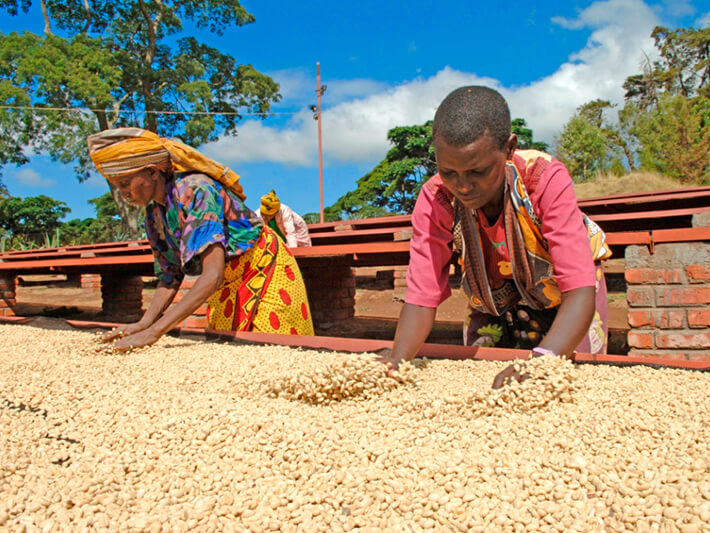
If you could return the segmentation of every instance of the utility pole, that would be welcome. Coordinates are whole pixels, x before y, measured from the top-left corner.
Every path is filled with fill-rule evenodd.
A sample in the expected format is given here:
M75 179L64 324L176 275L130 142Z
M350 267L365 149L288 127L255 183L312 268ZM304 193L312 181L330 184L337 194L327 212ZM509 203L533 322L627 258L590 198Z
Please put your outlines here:
M318 147L319 169L320 199L320 222L324 223L324 204L323 181L322 143L321 122L321 98L327 87L325 84L321 88L320 66L320 62L317 62L317 110L316 115L318 134Z

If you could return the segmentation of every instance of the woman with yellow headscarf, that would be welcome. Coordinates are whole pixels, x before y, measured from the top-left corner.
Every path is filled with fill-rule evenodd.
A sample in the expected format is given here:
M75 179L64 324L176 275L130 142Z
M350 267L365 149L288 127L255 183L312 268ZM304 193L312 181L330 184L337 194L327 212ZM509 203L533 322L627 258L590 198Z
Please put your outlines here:
M244 203L245 197L237 174L186 145L138 128L119 128L88 136L89 153L101 174L118 189L126 201L146 208L146 235L153 250L158 287L149 307L139 322L123 326L104 336L105 341L117 340L114 346L120 350L151 344L187 317L207 299L209 308L208 318L211 329L306 335L313 335L313 327L304 284L297 263L287 246ZM179 301L169 308L185 275L199 276L191 290Z
M292 210L289 206L281 203L274 190L261 197L261 203L259 212L257 213L266 224L281 237L284 242L291 248L300 247L310 247L312 244L307 225L303 218Z

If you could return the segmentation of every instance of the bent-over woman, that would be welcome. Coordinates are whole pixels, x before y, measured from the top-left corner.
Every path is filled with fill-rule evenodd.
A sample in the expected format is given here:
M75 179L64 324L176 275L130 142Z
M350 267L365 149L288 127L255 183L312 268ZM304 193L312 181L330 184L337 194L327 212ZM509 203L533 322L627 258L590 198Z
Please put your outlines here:
M244 203L245 197L237 174L186 145L138 128L120 128L100 132L87 138L90 156L103 176L116 187L126 201L145 208L145 228L153 253L158 286L152 301L140 321L120 327L103 338L108 341L119 338L114 347L121 349L150 345L182 321L207 300L209 327L213 329L306 335L314 334L305 287L297 264L290 250ZM181 300L170 306L185 275L198 276L193 286Z

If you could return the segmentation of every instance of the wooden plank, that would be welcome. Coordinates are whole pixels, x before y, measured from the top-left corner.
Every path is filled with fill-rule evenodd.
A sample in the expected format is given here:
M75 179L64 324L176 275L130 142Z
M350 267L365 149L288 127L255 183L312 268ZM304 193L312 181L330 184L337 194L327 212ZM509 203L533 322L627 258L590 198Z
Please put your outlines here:
M628 220L640 220L666 218L682 216L687 216L706 212L710 212L710 206L703 207L650 211L642 211L623 213L595 214L587 215L596 222L604 222Z
M207 329L184 328L173 330L172 334L201 337L207 340L217 340L288 346L356 353L368 352L373 353L385 349L391 349L393 341L367 339L318 336L305 336L211 330ZM429 343L425 343L416 356L437 359L466 359L496 361L508 361L525 358L530 354L529 350L522 350L482 347L471 347ZM651 357L579 353L575 353L572 359L576 363L608 364L615 365L646 365L696 370L710 370L710 358L705 361L698 361L667 359L660 357ZM121 325L116 323L92 322L68 320L66 322L73 327L88 329L100 328L108 329Z
M153 265L153 259L152 254L141 254L139 255L111 256L107 257L83 258L46 259L40 260L28 260L13 262L0 263L0 271L26 271L45 268L86 267L105 266L119 268L123 265Z
M409 252L409 241L402 242L383 242L327 245L320 245L309 247L300 247L291 250L296 258L309 257L338 256L352 254L386 254L392 252Z
M701 186L699 187L685 187L674 189L668 189L664 190L639 192L580 199L578 200L578 204L581 209L587 207L626 204L637 204L641 202L660 202L671 200L705 197L710 201L710 186Z

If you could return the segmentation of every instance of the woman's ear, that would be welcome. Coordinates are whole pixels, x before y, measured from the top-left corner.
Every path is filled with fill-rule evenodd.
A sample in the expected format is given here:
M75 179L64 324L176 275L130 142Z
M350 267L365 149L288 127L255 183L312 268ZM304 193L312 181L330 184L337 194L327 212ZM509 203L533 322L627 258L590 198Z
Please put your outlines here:
M518 141L517 134L511 133L511 134L506 144L506 159L511 160L518 145Z

